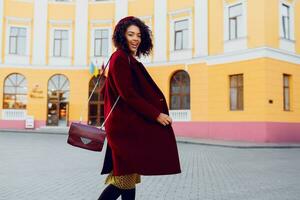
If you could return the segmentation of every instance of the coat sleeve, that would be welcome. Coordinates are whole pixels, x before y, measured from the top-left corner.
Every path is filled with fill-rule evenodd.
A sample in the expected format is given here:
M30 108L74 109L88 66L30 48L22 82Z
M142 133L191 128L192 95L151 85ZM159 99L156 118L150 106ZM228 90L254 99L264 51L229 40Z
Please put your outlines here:
M115 84L118 93L123 100L132 108L138 113L141 114L148 119L156 121L157 117L159 116L160 112L158 109L148 102L141 96L138 93L134 87L134 80L130 65L128 60L121 56L117 56L115 60L110 67L111 71L111 75Z

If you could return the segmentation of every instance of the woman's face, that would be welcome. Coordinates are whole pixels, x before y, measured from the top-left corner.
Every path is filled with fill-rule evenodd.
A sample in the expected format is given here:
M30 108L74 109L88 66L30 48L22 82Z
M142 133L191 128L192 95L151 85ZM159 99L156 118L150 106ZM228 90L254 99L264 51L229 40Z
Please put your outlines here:
M127 29L125 35L125 36L127 40L127 44L129 49L133 55L136 55L136 53L141 42L141 35L139 27L138 27L134 25L130 25Z

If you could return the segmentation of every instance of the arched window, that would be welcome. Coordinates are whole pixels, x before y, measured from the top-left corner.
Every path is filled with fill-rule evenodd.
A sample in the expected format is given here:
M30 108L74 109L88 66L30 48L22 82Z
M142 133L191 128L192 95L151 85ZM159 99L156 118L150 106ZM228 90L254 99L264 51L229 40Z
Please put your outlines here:
M103 96L104 95L100 94L100 89L102 88L105 81L105 77L104 77L102 78L101 78L100 82L97 86L89 102L88 122L88 124L96 126L100 126L103 123L104 119L104 101ZM98 78L93 76L89 83L89 97L92 92L93 88L94 88Z
M68 122L68 118L69 96L69 82L68 78L64 75L60 74L56 74L49 79L48 84L48 99L47 104L48 108L47 121L47 125L56 126L66 126Z
M190 109L190 79L188 73L185 71L181 70L176 72L175 72L171 78L170 83L170 109L173 110L186 110Z
M27 105L27 82L26 78L22 75L17 73L12 73L14 74L11 74L5 79L4 84L4 90L3 105L3 109L21 109L25 110Z

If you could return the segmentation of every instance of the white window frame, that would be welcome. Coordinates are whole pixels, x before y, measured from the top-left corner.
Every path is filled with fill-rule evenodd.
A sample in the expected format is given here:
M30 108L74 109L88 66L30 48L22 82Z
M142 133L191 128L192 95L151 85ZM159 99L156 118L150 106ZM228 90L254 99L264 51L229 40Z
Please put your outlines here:
M68 66L72 64L72 28L64 28L54 27L50 29L50 37L49 54L49 64L52 65ZM67 30L68 32L68 55L65 57L56 57L53 55L54 41L54 36L55 30Z
M6 40L5 59L5 63L10 64L29 64L30 62L30 49L31 27L26 25L14 25L13 23L11 24L7 24L6 36ZM9 48L10 40L9 42L10 36L10 30L12 27L23 28L27 29L26 30L26 46L25 55L11 54L9 52Z
M170 17L170 31L169 36L170 40L169 45L170 57L170 61L173 61L187 59L192 59L193 55L192 49L193 47L193 25L192 10L190 9L186 9L188 10L176 11L169 13ZM183 21L181 20L188 20L188 48L180 50L175 50L175 22L179 21ZM181 14L185 12L188 12L189 14L188 16L180 17L176 17L177 14Z
M279 31L280 49L291 52L295 53L295 42L296 44L295 37L295 12L294 14L295 0L294 3L291 3L285 0L279 0L279 21L278 19L279 25ZM290 25L289 23L290 29L290 37L289 39L284 37L282 23L282 6L284 5L289 6L290 16Z
M224 1L224 52L230 52L235 51L244 50L248 48L247 39L247 0L239 0L238 2L232 3L229 4ZM229 33L229 8L233 6L239 5L240 3L242 6L242 21L241 34L238 38L234 39L228 39L230 38Z
M112 30L111 26L105 26L101 27L95 27L91 28L91 37L90 46L90 60L96 64L97 63L98 65L102 65L103 61L105 63L108 61L109 57L112 52L112 44L111 40L112 34ZM108 52L107 56L95 57L94 54L94 49L95 31L97 30L108 30Z

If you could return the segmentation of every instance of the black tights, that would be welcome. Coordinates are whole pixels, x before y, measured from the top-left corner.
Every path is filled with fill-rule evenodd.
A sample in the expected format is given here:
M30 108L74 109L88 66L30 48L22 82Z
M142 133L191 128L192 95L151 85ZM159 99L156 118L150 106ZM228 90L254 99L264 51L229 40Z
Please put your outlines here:
M99 200L116 200L121 195L122 200L134 200L135 198L135 188L133 189L121 189L111 184L104 189L104 190L98 199Z

